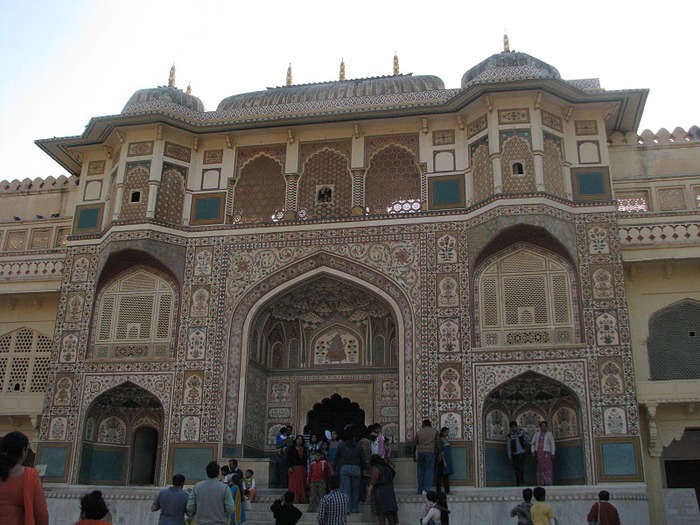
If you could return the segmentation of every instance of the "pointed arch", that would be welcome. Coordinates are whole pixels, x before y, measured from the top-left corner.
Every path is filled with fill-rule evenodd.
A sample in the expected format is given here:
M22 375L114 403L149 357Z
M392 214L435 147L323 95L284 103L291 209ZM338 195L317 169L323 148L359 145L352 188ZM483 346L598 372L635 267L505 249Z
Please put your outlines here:
M647 341L647 346L650 374L651 380L669 380L700 379L700 357L697 351L700 341L700 301L690 298L686 298L658 310L651 315L648 323L649 335Z
M511 346L572 344L581 340L581 321L579 316L577 282L573 267L569 261L557 254L526 242L518 242L481 261L474 273L474 302L476 309L474 320L474 341L477 346L503 347Z
M347 281L374 294L390 305L396 318L399 346L399 370L405 371L396 379L399 383L399 417L402 437L408 428L413 429L413 372L412 365L414 322L410 303L404 292L393 282L385 276L360 264L324 252L320 252L286 267L269 276L241 297L233 311L230 324L229 353L227 368L227 388L224 437L224 443L240 443L243 435L244 411L242 405L245 394L245 379L248 369L249 353L254 351L250 346L249 334L256 316L270 299L312 278L323 274Z
M476 364L474 373L476 390L475 409L484 422L490 404L495 400L502 401L500 393L511 386L514 392L524 392L526 383L538 382L552 391L566 392L565 400L578 410L581 433L579 437L570 439L567 445L570 461L580 461L580 478L565 480L569 483L578 482L592 483L593 471L591 454L585 452L592 450L592 436L587 401L588 394L585 363L581 361L565 362L524 362L492 365L488 364ZM512 478L512 468L508 465L503 452L503 442L488 444L486 438L485 425L481 424L477 428L475 439L478 477L486 485L504 485ZM521 399L523 411L528 407L535 407L549 418L554 413L550 410L562 405L557 403L562 396L553 396L550 401L545 402L534 397L530 400L525 396ZM516 405L510 419L518 418L518 409ZM491 470L487 473L487 465Z
M267 222L271 220L274 213L285 208L286 186L283 166L279 160L266 152L260 152L244 162L237 172L238 176L234 181L232 206L233 208L234 222Z
M422 203L422 174L416 153L412 149L400 144L390 143L376 150L369 159L368 168L365 177L365 205L370 214L403 213L420 211Z
M137 265L101 281L94 307L93 319L87 353L87 358L170 358L174 356L177 326L176 315L178 309L179 295L177 286L166 273L147 265Z
M89 392L85 395L78 432L80 459L76 464L76 479L83 483L144 484L162 483L162 477L166 473L167 455L164 445L165 438L164 429L168 428L170 409L169 396L164 398L161 384L155 388L151 378L138 376L86 376ZM146 442L138 435L148 428Z
M350 170L350 159L336 148L326 146L309 155L303 162L298 187L298 210L305 210L308 218L330 217L341 217L350 215L352 204L352 178Z

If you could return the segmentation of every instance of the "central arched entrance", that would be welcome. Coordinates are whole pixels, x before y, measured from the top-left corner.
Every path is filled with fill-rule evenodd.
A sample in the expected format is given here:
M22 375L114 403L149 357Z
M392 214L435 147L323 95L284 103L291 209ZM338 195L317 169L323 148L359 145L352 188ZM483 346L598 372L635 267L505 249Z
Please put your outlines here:
M247 332L247 356L245 379L245 410L243 414L243 446L271 451L274 447L274 438L281 425L292 424L295 433L301 433L307 424L318 426L320 431L348 425L367 425L374 422L381 423L387 436L393 441L399 441L399 353L401 333L396 308L387 298L386 294L370 285L331 271L318 271L289 286L280 286L277 293L270 293L251 318ZM265 433L262 440L258 437L261 430Z

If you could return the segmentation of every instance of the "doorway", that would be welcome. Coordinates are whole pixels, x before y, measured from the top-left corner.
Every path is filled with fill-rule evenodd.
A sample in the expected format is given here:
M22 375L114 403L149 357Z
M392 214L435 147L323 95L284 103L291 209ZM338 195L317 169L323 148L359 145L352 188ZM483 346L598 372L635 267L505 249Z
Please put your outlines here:
M323 399L320 403L316 403L313 407L307 414L306 422L309 428L309 432L318 436L322 436L325 430L336 430L341 438L345 439L359 431L366 429L365 413L356 402L352 402L350 399L341 397L339 394L335 393L328 398Z
M150 485L154 484L158 442L158 433L156 429L149 427L142 427L135 432L131 468L130 484L135 485Z

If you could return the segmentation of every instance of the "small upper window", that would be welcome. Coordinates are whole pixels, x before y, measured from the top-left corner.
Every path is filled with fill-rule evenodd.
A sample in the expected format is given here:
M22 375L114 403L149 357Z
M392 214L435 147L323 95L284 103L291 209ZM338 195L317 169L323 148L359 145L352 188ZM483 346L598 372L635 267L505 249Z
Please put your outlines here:
M515 175L523 175L524 173L524 169L523 164L519 162L515 162L512 166L512 174Z
M131 194L130 198L130 202L133 203L139 203L141 198L141 192L139 191L133 191Z

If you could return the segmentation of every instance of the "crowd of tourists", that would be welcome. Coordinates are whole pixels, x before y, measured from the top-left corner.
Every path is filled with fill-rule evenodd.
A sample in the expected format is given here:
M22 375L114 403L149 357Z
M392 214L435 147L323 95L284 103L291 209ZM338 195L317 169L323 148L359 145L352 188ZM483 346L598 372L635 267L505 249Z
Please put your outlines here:
M350 429L342 437L335 431L326 431L320 439L315 434L293 436L290 426L282 428L277 436L278 465L284 465L287 492L270 507L277 525L294 525L302 518L302 511L295 507L294 503L308 503L308 512L317 513L319 525L347 525L347 515L360 512L359 502L369 503L379 525L394 525L398 523L398 508L393 482L396 472L390 457L391 451L378 423L366 429ZM161 490L151 505L151 511L160 511L159 525L181 525L189 521L201 525L243 525L246 507L258 498L254 471L239 469L237 460L232 459L222 468L215 460L206 465L206 479L198 482L189 490L184 489L186 478L180 474L173 475L172 486ZM38 471L24 464L30 452L28 437L19 432L10 432L0 440L0 525L48 525L49 519L46 500ZM428 419L413 439L414 456L417 466L418 493L425 496L426 501L420 520L420 525L449 525L448 495L450 491L449 477L453 471L448 429L435 430ZM546 488L523 489L523 501L512 509L510 514L521 525L549 525L557 520L552 507L545 502ZM530 449L537 455L547 451L547 428L545 423L530 444L513 421L508 440L509 457L513 460L518 485L523 483L515 457ZM109 509L100 490L94 490L81 497L78 525L111 525ZM603 490L587 515L588 522L604 525L620 525L619 511L609 502L610 494ZM551 481L551 458L544 458L544 480ZM550 448L554 457L553 437ZM438 491L431 490L435 482Z

